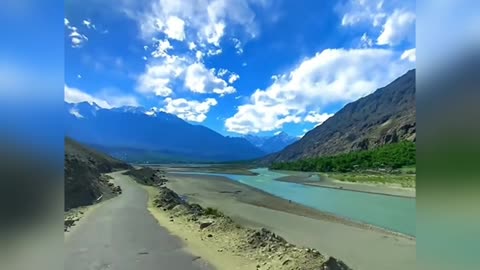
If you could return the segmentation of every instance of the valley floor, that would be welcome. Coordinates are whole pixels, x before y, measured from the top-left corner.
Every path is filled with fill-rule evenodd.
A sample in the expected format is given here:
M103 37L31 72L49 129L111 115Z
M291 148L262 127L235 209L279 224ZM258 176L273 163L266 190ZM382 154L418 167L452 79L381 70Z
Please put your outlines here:
M191 203L197 203L205 207L217 208L235 221L245 226L256 228L266 228L280 235L293 244L317 249L322 253L337 257L354 269L382 270L387 269L395 270L406 269L414 269L416 262L416 240L411 238L358 224L299 205L233 181L229 181L224 178L204 175L180 175L169 172L167 187L183 196Z

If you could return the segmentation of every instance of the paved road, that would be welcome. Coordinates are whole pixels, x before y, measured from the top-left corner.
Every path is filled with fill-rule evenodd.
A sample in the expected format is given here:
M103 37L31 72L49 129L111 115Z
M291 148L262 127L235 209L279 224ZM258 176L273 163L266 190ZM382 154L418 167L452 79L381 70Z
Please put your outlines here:
M203 260L190 254L183 250L181 241L167 232L164 228L160 226L147 209L147 192L127 176L114 172L115 182L122 187L123 192L120 196L104 202L94 209L74 227L65 240L65 269L72 270L168 270L213 269Z

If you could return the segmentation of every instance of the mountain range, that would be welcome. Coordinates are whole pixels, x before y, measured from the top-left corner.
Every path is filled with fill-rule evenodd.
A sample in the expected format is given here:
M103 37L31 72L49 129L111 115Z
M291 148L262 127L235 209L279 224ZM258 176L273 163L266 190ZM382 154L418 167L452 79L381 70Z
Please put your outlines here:
M66 135L80 142L117 158L130 162L148 162L152 163L159 162L213 162L247 160L264 156L265 152L253 145L246 138L224 136L202 125L193 125L171 114L159 112L148 116L143 108L129 107L124 107L112 109L103 109L93 103L82 102L77 104L65 103L65 111Z
M266 136L246 135L243 137L254 145L259 148L263 151L268 154L280 151L289 145L298 140L298 138L291 136L286 133L282 131L282 132L278 133L273 136Z
M288 146L284 150L261 159L261 163L283 162L323 156L330 156L353 151L372 149L384 145L406 140L415 142L416 138L415 75L415 70L411 70L386 86L379 89L373 93L347 105L323 123L307 133L298 141Z

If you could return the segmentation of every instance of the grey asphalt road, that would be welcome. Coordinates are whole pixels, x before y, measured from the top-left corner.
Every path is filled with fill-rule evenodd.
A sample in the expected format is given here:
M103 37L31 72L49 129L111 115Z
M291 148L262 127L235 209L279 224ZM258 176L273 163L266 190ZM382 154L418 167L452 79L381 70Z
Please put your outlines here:
M116 184L121 186L123 192L120 196L106 201L96 207L69 232L65 239L65 270L169 270L214 269L209 264L200 258L186 252L183 248L181 240L170 234L167 230L160 226L147 209L147 194L145 190L127 176L117 173L113 173Z

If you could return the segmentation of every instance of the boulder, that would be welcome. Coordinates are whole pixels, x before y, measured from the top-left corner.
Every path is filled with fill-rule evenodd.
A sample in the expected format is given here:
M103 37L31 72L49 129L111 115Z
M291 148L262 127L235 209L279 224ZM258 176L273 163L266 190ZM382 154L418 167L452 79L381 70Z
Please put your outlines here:
M323 263L321 269L324 270L353 270L350 268L344 263L340 260L337 259L333 257L329 257L328 260Z
M203 229L208 227L214 223L214 220L210 219L206 219L199 221L200 225L199 224L200 229Z

